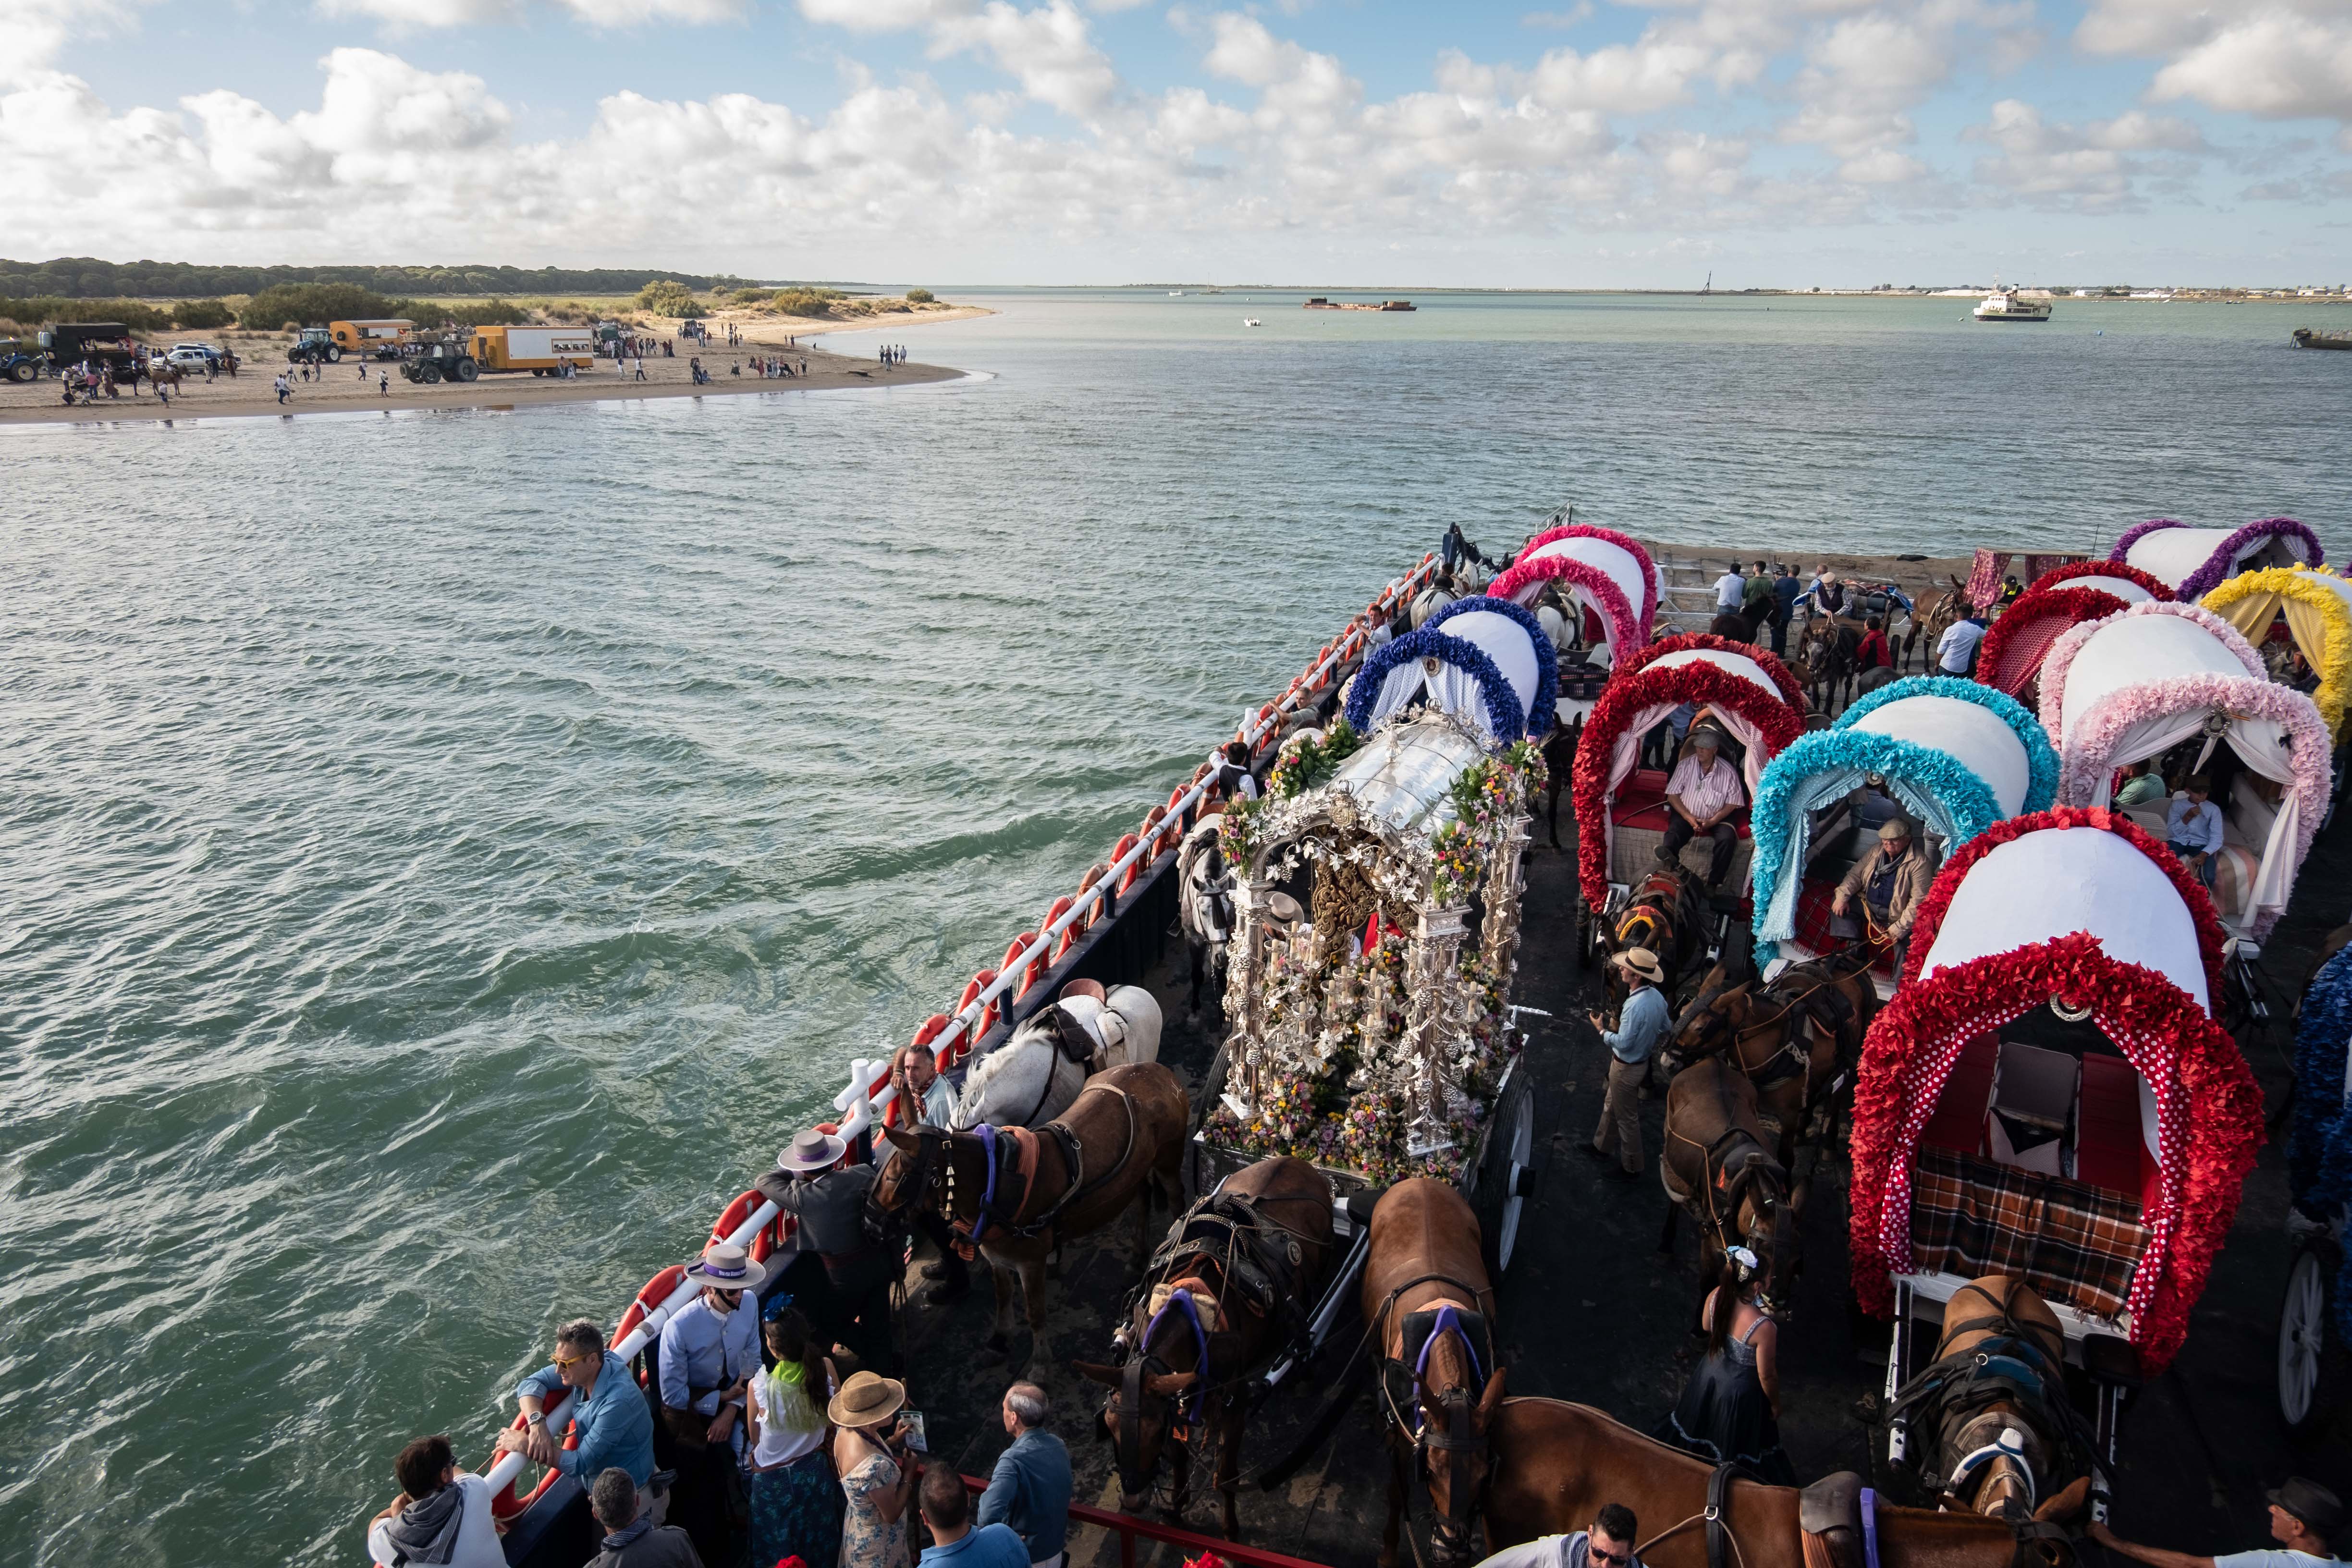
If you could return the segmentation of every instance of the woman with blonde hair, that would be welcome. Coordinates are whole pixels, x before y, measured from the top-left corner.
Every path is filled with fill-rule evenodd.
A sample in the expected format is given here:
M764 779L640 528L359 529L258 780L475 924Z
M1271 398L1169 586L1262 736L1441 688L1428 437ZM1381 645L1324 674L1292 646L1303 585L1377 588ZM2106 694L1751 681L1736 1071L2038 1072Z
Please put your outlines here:
M767 1565L794 1556L812 1565L834 1564L839 1551L845 1500L825 1452L826 1405L840 1383L830 1358L820 1354L809 1324L800 1312L787 1306L764 1324L764 1342L775 1364L751 1377L747 1405L749 1451L747 1460L752 1564Z

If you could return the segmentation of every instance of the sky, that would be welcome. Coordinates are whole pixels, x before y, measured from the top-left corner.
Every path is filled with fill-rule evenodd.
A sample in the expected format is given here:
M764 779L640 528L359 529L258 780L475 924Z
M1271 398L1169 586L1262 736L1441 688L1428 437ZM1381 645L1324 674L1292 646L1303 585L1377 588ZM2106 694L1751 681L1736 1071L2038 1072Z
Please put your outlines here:
M1095 0L0 0L0 255L258 263L392 262L631 267L940 285L1222 282L1545 288L1849 287L1950 283L2338 284L2352 280L2352 0L1537 0L1552 6Z

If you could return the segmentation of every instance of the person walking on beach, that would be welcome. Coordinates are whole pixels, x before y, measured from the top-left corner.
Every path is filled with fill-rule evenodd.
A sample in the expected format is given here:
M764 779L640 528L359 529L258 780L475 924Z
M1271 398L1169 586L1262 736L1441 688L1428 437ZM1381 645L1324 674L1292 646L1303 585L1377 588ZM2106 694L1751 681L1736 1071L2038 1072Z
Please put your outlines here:
M379 372L379 391L380 396L388 396L388 372ZM362 370L362 381L364 378L364 370Z
M287 403L290 390L287 375L282 373L276 376L273 383L278 403L282 405Z

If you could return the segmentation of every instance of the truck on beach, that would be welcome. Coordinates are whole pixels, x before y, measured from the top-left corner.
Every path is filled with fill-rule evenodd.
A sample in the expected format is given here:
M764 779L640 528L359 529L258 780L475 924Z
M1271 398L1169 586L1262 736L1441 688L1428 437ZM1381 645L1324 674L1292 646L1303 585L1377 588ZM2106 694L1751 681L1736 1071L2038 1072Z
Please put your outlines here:
M336 321L330 323L326 331L334 345L343 353L365 354L379 359L397 359L415 329L415 322L404 319L380 319L361 321Z
M127 375L142 364L142 353L126 325L117 322L56 323L40 331L36 341L46 353L50 367L59 371L86 361L95 366L112 366L118 375Z
M472 335L471 353L482 370L491 372L529 372L535 376L560 374L566 366L580 369L593 368L595 338L591 328L573 326L542 327L497 325L476 328Z

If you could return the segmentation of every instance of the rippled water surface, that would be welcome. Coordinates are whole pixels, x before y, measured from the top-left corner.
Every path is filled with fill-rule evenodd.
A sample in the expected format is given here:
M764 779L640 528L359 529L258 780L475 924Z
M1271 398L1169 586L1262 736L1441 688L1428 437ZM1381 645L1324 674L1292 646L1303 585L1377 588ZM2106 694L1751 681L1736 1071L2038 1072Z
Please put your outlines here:
M2352 546L2336 441L2352 418L2352 356L2287 350L2291 313L2269 307L2066 306L2046 327L1975 327L1959 301L1429 298L1413 316L1299 311L1297 296L987 295L1000 317L907 333L917 357L993 374L939 389L0 435L0 1561L352 1563L401 1439L444 1429L478 1462L506 1390L561 1317L612 1314L836 1088L841 1070L942 1004L1395 570L1454 521L1496 547L1568 498L1591 520L1688 541L1940 552L1983 542L2091 548L2149 514L2217 524L2287 512Z

